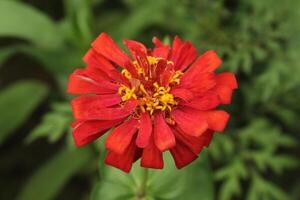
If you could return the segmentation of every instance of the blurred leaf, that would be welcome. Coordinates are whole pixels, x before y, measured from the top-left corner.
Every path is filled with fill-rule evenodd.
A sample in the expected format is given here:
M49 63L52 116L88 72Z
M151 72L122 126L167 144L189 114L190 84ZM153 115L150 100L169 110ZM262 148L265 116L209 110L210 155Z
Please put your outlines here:
M55 24L54 25L53 21L41 12L23 3L14 1L6 0L0 0L0 36L18 37L24 39L28 40L34 44L39 47L48 48L56 48L62 46L62 39Z
M0 49L0 68L1 68L4 62L11 56L16 52L16 49L9 47L5 48Z
M49 142L54 142L61 138L66 131L69 127L72 120L72 115L70 105L69 103L55 103L52 107L52 111L47 113L43 116L43 120L41 124L40 124L30 133L26 139L26 142L29 143L41 137L48 137Z
M211 200L213 199L213 188L212 175L209 169L207 160L203 160L193 164L192 165L181 170L179 170L175 167L170 155L166 154L164 157L165 165L163 170L156 170L148 169L148 177L146 185L146 193L145 199L154 200L154 199L171 200L175 199L182 200L180 199L192 200L196 199ZM94 187L91 200L97 200L101 199L110 200L135 199L138 198L139 190L142 183L141 181L145 172L145 169L140 167L139 164L135 164L129 175L117 169L107 166L105 168L103 174L103 179Z
M19 200L32 200L36 199L41 200L47 200L54 199L58 193L71 177L76 173L91 160L93 154L91 150L87 148L80 148L82 149L70 150L62 150L52 158L49 160L35 172L22 189L20 193L17 198Z
M64 0L64 4L65 12L66 14L64 27L67 32L73 43L79 45L79 47L87 48L89 44L92 40L92 36L91 23L93 17L92 16L92 1L82 0Z
M269 181L265 181L263 178L256 174L256 175L253 176L253 180L252 181L249 192L247 195L247 200L269 199L276 200L288 200L290 199L288 195L278 187L271 182Z
M45 97L48 91L47 87L41 83L36 81L20 81L9 86L0 92L0 119L1 123L0 130L0 144L16 129L28 118L33 111L40 103Z

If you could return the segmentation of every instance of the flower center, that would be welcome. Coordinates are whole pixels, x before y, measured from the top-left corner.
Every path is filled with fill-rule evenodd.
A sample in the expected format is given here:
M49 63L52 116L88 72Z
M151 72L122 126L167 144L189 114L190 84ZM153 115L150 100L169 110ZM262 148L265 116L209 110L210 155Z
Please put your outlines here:
M180 83L180 78L183 73L180 71L170 71L171 74L168 80L168 84L164 86L160 85L161 78L161 74L157 74L155 79L149 79L149 74L144 73L144 67L140 65L138 61L134 60L133 63L139 77L133 78L131 74L125 69L121 70L124 77L128 79L132 86L128 86L121 84L119 88L118 93L122 95L122 100L123 102L127 101L131 99L135 99L139 101L139 105L137 108L137 112L144 112L148 111L152 115L155 110L167 111L171 111L173 107L177 105L175 98L170 92L171 90L171 86L176 85ZM147 66L150 67L150 71L154 73L152 69L156 69L158 64L160 60L163 60L163 58L158 58L150 56L147 56L147 60L148 62ZM167 61L166 59L165 65L173 65L173 61Z

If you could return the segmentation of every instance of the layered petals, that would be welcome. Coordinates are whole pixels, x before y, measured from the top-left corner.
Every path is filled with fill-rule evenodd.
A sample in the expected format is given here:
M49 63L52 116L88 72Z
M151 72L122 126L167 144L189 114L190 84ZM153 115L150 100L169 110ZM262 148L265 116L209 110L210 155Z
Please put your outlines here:
M148 146L152 132L152 122L149 113L145 112L140 115L140 126L138 134L136 141L136 145L141 148L146 148L144 147Z
M105 81L101 82L98 82L87 76L84 72L84 70L78 69L80 70L75 70L70 76L68 85L67 92L71 94L112 94L117 92L118 86L109 82Z
M204 116L200 113L191 109L176 109L172 111L172 116L174 119L176 123L176 125L188 135L195 136L195 137L199 136L204 133L207 129L208 128L208 124Z
M143 44L133 40L123 40L131 55L127 55L106 33L102 33L92 44L92 46L84 56L83 60L88 65L83 69L77 69L69 76L68 93L80 95L71 101L71 105L75 122L72 123L74 140L77 147L88 144L108 132L105 144L108 153L105 159L105 163L128 173L131 169L134 162L141 159L140 166L147 168L162 169L164 166L163 153L171 153L177 168L180 169L194 161L203 148L208 147L215 132L224 131L230 117L228 113L222 110L217 110L219 105L229 104L234 90L238 87L235 75L229 72L218 73L214 72L223 63L216 53L212 50L206 52L197 58L197 50L190 41L182 41L177 35L173 41L172 45L165 44L157 38L153 37L154 49L149 49Z
M190 150L185 144L179 141L178 140L176 146L171 149L170 151L172 155L175 162L177 168L180 169L194 161L197 157L197 155Z
M117 168L127 173L131 170L133 162L135 161L136 156L137 152L137 148L134 142L133 140L123 154L118 154L112 151L109 151L105 159L105 163L112 166Z
M149 142L149 143L143 150L143 152L141 160L141 166L143 167L159 169L162 169L164 165L162 151L157 148L154 142L153 136L151 136Z
M81 121L75 125L73 132L73 136L76 146L79 147L87 144L100 137L109 129L122 121L122 119L120 120L102 121L98 120L82 121Z
M98 36L98 37L92 44L93 47L97 52L105 57L111 61L122 67L126 64L125 63L129 62L130 60L129 56L121 49L118 46L106 33L103 33Z
M131 142L133 137L137 130L138 121L132 118L130 119L114 129L111 132L107 138L105 144L106 148L111 151L117 154L123 154Z
M157 147L160 151L164 151L171 148L176 145L175 137L171 129L166 122L162 115L162 113L155 113L154 116L154 133L153 131L154 136L154 140Z
M119 106L115 107L96 107L99 109L95 109L81 110L78 112L74 112L74 118L77 119L96 120L111 120L118 119L126 117L132 113L133 111L134 113L135 108L138 104L139 103L135 100L130 100L132 101L129 101L124 105Z

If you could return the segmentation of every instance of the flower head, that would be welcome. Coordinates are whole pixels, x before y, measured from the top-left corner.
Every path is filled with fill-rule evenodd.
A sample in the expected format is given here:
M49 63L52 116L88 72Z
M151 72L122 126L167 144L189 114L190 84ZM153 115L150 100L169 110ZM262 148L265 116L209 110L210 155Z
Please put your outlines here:
M81 146L89 143L101 136L113 127L104 144L108 150L105 162L126 172L130 171L133 162L141 158L141 166L149 168L163 168L163 151L170 151L178 169L187 165L197 158L203 147L207 147L211 141L214 131L223 131L229 118L229 114L222 110L216 110L217 106L230 103L232 91L238 87L234 74L227 72L217 74L213 72L220 66L221 61L214 51L207 51L196 59L197 51L189 41L183 42L176 36L171 46L162 44L157 38L153 38L155 49L148 49L141 43L130 40L123 41L131 53L131 57L118 47L115 43L106 33L102 33L92 44L91 48L84 57L87 67L83 69L77 69L70 76L68 88L69 93L82 95L72 100L71 104L76 121L72 125L74 129L73 137L77 146Z

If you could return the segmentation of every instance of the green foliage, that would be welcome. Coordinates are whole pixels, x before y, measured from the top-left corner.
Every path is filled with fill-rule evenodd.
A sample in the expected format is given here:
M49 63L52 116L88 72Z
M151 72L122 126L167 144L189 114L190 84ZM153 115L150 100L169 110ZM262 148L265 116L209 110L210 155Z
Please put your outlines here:
M93 154L91 150L87 148L77 150L67 150L63 149L59 152L36 171L29 179L27 183L21 191L17 198L19 200L34 200L32 199L47 200L54 199L60 190L68 180L88 163L92 160Z
M145 199L154 200L167 200L176 199L181 200L185 199L189 200L198 199L209 200L213 199L213 190L212 173L209 168L209 164L207 159L200 159L185 170L177 170L175 167L170 155L165 154L165 165L163 170L150 170L146 171L137 164L133 168L130 174L126 174L112 167L104 167L104 171L102 179L95 186L91 196L91 200L103 199L108 200L134 199L139 198L139 194L141 194L141 188L143 185L143 176L147 173L148 178L145 185Z
M39 138L43 137L47 137L49 141L50 142L54 142L61 138L66 131L70 126L71 121L72 123L72 116L70 107L69 103L54 103L52 107L52 111L45 114L41 123L30 133L26 139L26 142L31 142Z
M270 173L270 169L274 174L282 174L284 170L291 169L299 166L299 162L293 157L286 154L278 154L277 152L279 148L295 147L297 143L293 138L283 133L275 126L265 119L256 118L253 122L243 129L239 129L237 133L233 134L231 138L226 140L232 140L232 142L225 142L225 145L221 143L224 141L222 137L217 137L215 141L212 143L211 154L215 160L220 160L219 158L223 156L227 159L222 160L224 166L217 170L215 175L216 181L222 181L219 199L226 200L239 196L247 192L241 188L241 181L251 180L251 185L247 195L247 199L288 199L288 195L271 181L265 180L260 174ZM224 146L230 146L230 150L224 151Z
M39 82L35 81L19 81L1 91L0 96L0 119L1 123L0 130L0 144L17 128L24 123L34 110L41 102L45 97L47 95L48 91L47 87L43 84Z
M45 48L56 48L60 46L62 41L60 34L57 34L57 29L53 21L44 14L33 8L25 4L8 0L1 0L0 5L0 36L4 36L17 37L28 40L37 46ZM26 23L26 25L23 24Z

